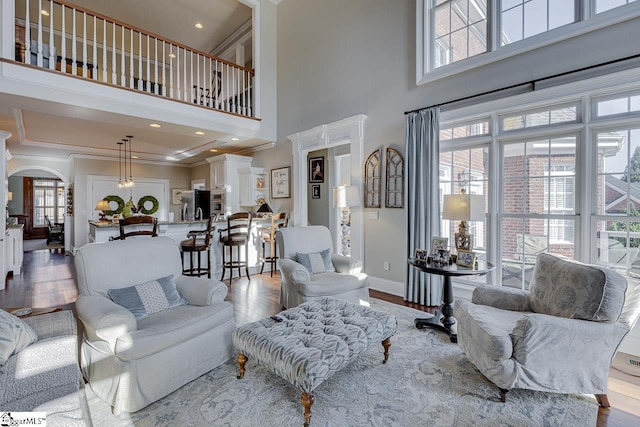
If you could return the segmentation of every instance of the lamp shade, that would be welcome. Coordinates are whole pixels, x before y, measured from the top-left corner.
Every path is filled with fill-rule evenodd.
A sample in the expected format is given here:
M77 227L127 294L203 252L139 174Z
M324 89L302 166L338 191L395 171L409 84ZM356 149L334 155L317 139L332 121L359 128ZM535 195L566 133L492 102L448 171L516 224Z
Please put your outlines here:
M338 207L340 208L347 207L351 207L358 206L360 202L358 187L353 185L349 186L344 185L340 186L334 187L333 192L333 201L334 207Z
M259 213L271 213L273 212L268 203L264 202L266 203L262 203L256 212Z
M108 201L106 200L99 200L95 208L96 211L105 211L110 210L110 206Z
M12 201L13 197L12 193L10 190L8 193L8 198L7 196L8 201Z
M485 214L484 195L461 194L444 195L442 218L448 220L477 221L484 220Z

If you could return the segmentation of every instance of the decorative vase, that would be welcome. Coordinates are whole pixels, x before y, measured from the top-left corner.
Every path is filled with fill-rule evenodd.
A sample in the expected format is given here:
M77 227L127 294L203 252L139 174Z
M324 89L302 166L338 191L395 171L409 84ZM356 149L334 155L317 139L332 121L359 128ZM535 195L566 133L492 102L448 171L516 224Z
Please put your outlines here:
M126 202L122 212L122 216L125 218L128 218L133 216L134 205L131 196L130 199Z

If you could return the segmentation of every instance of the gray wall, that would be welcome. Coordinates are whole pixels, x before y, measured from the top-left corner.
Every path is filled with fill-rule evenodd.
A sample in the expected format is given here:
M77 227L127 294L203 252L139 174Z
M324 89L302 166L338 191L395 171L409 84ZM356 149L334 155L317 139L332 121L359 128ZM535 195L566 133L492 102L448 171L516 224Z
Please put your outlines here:
M637 39L640 19L632 20L474 70L417 87L415 83L415 0L283 0L278 6L278 130L277 153L291 157L291 145L286 137L291 134L358 114L366 114L364 157L380 146L404 146L405 128L404 111L439 103L546 76L635 54L637 44L629 41ZM370 220L365 209L365 268L371 276L403 283L405 262L404 243L404 210L381 208L378 220ZM391 271L383 271L383 261L391 262ZM292 161L283 157L279 161L286 163ZM263 160L268 163L274 161L271 157Z
M12 191L12 201L8 201L8 208L9 214L23 214L24 209L23 202L23 176L12 176L8 178L8 191Z

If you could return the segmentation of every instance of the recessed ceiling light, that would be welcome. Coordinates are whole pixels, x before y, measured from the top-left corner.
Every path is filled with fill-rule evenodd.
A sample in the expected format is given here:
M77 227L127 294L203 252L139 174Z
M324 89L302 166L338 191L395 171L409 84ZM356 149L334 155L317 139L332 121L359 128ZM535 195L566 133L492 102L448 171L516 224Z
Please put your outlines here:
M41 14L44 16L50 16L50 13L46 10L41 10Z
M195 26L198 29L202 29L205 27L200 23L196 23Z
M213 152L218 152L218 150L216 149L211 149L208 151Z
M149 125L150 127L157 128L161 128L161 125L156 123L153 123Z
M204 135L205 133L201 131L195 131L195 134L198 135Z
M131 156L132 159L139 159L139 157L137 156Z
M172 53L170 53L169 56L171 58L176 58L176 55Z
M166 160L171 161L177 161L178 159L172 156L166 156Z
M230 138L231 141L239 141L239 138L235 137Z

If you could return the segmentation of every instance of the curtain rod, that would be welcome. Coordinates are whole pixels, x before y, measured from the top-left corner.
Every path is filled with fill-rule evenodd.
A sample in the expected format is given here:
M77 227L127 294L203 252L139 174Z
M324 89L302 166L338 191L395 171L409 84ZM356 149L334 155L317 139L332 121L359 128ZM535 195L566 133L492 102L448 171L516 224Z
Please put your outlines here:
M529 91L535 91L536 83L551 79L560 77L576 73L601 67L633 59L640 58L640 54L636 54L626 57L617 59L564 72L526 82L515 84L500 88L448 101L404 112L405 115L422 111L430 108L442 106L475 98L500 92L528 85L530 86Z

